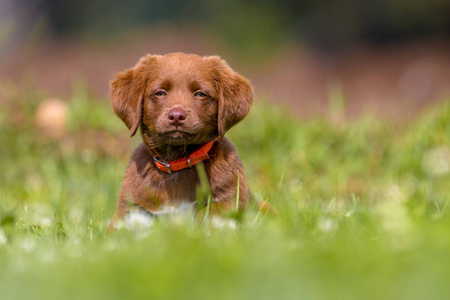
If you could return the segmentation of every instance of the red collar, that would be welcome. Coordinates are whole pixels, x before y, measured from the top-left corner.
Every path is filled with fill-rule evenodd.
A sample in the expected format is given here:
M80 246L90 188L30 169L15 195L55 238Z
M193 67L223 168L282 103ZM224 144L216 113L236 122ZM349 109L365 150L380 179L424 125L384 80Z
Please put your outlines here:
M212 147L215 141L212 141L207 143L191 154L187 157L184 157L180 159L166 163L159 160L155 157L153 158L158 169L169 174L175 171L178 171L189 167L189 168L198 163L204 160L209 159L208 153Z

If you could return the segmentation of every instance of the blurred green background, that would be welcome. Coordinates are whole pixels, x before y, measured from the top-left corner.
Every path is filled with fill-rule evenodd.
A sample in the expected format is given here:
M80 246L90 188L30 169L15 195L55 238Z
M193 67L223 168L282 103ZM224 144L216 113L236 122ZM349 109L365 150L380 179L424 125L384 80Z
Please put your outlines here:
M449 1L221 1L0 1L0 299L210 299L449 299L450 225L449 201L450 187L450 5ZM245 165L248 182L257 198L275 206L280 214L264 216L251 206L243 215L194 227L191 215L175 215L150 221L133 215L126 227L114 235L105 235L105 228L114 212L122 177L132 150L140 141L138 136L130 140L127 129L114 114L108 100L108 82L116 73L132 66L146 53L162 54L177 51L223 56L236 71L249 78L256 90L255 104L247 118L227 133Z
M336 1L234 1L104 1L0 0L0 79L51 92L54 96L66 96L71 93L74 82L85 82L90 91L101 97L107 96L109 79L117 72L134 65L138 58L148 53L161 54L180 51L208 55L220 55L252 81L258 94L293 107L299 117L326 113L329 91L340 88L346 100L346 112L351 116L372 112L389 118L410 117L428 105L439 101L449 93L450 69L450 20L450 3L444 0L358 1L354 0Z

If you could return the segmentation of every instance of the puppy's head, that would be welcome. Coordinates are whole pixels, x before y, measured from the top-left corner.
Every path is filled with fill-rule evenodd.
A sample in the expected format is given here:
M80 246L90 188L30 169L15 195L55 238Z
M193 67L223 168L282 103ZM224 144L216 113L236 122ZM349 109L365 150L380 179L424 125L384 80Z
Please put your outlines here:
M117 75L111 83L111 100L114 111L119 116L129 129L132 137L141 124L143 133L149 136L158 142L172 145L195 144L207 142L221 135L245 117L249 111L253 100L253 89L247 80L232 70L226 63L218 57L202 57L190 54L176 53L162 56L150 55L141 58L135 67Z

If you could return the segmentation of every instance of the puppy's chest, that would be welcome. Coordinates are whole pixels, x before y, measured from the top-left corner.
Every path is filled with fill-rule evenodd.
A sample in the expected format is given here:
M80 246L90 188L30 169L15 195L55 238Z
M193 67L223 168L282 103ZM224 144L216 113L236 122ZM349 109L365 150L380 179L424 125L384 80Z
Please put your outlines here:
M181 171L170 174L161 174L152 178L147 182L148 186L153 193L149 193L151 194L158 195L160 199L166 202L192 202L196 201L196 191L199 181L197 174L194 170L184 170L186 171Z

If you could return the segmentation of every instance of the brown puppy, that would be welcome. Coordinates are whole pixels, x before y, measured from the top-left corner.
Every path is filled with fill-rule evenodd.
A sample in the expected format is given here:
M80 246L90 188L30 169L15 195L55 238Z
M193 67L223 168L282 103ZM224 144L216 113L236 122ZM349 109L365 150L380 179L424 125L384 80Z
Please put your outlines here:
M113 109L126 125L132 137L140 126L143 142L136 149L126 170L119 198L117 209L109 228L113 228L116 220L125 218L131 207L137 207L152 215L164 214L196 202L196 188L200 181L195 164L203 163L212 194L210 211L214 213L235 208L238 188L239 188L239 210L248 203L250 193L246 183L244 169L234 147L224 136L227 131L246 116L253 102L253 91L249 82L230 68L226 62L217 57L202 57L190 54L174 53L162 56L148 55L140 59L135 67L117 75L111 83L111 98ZM201 217L206 212L204 207L199 213Z

